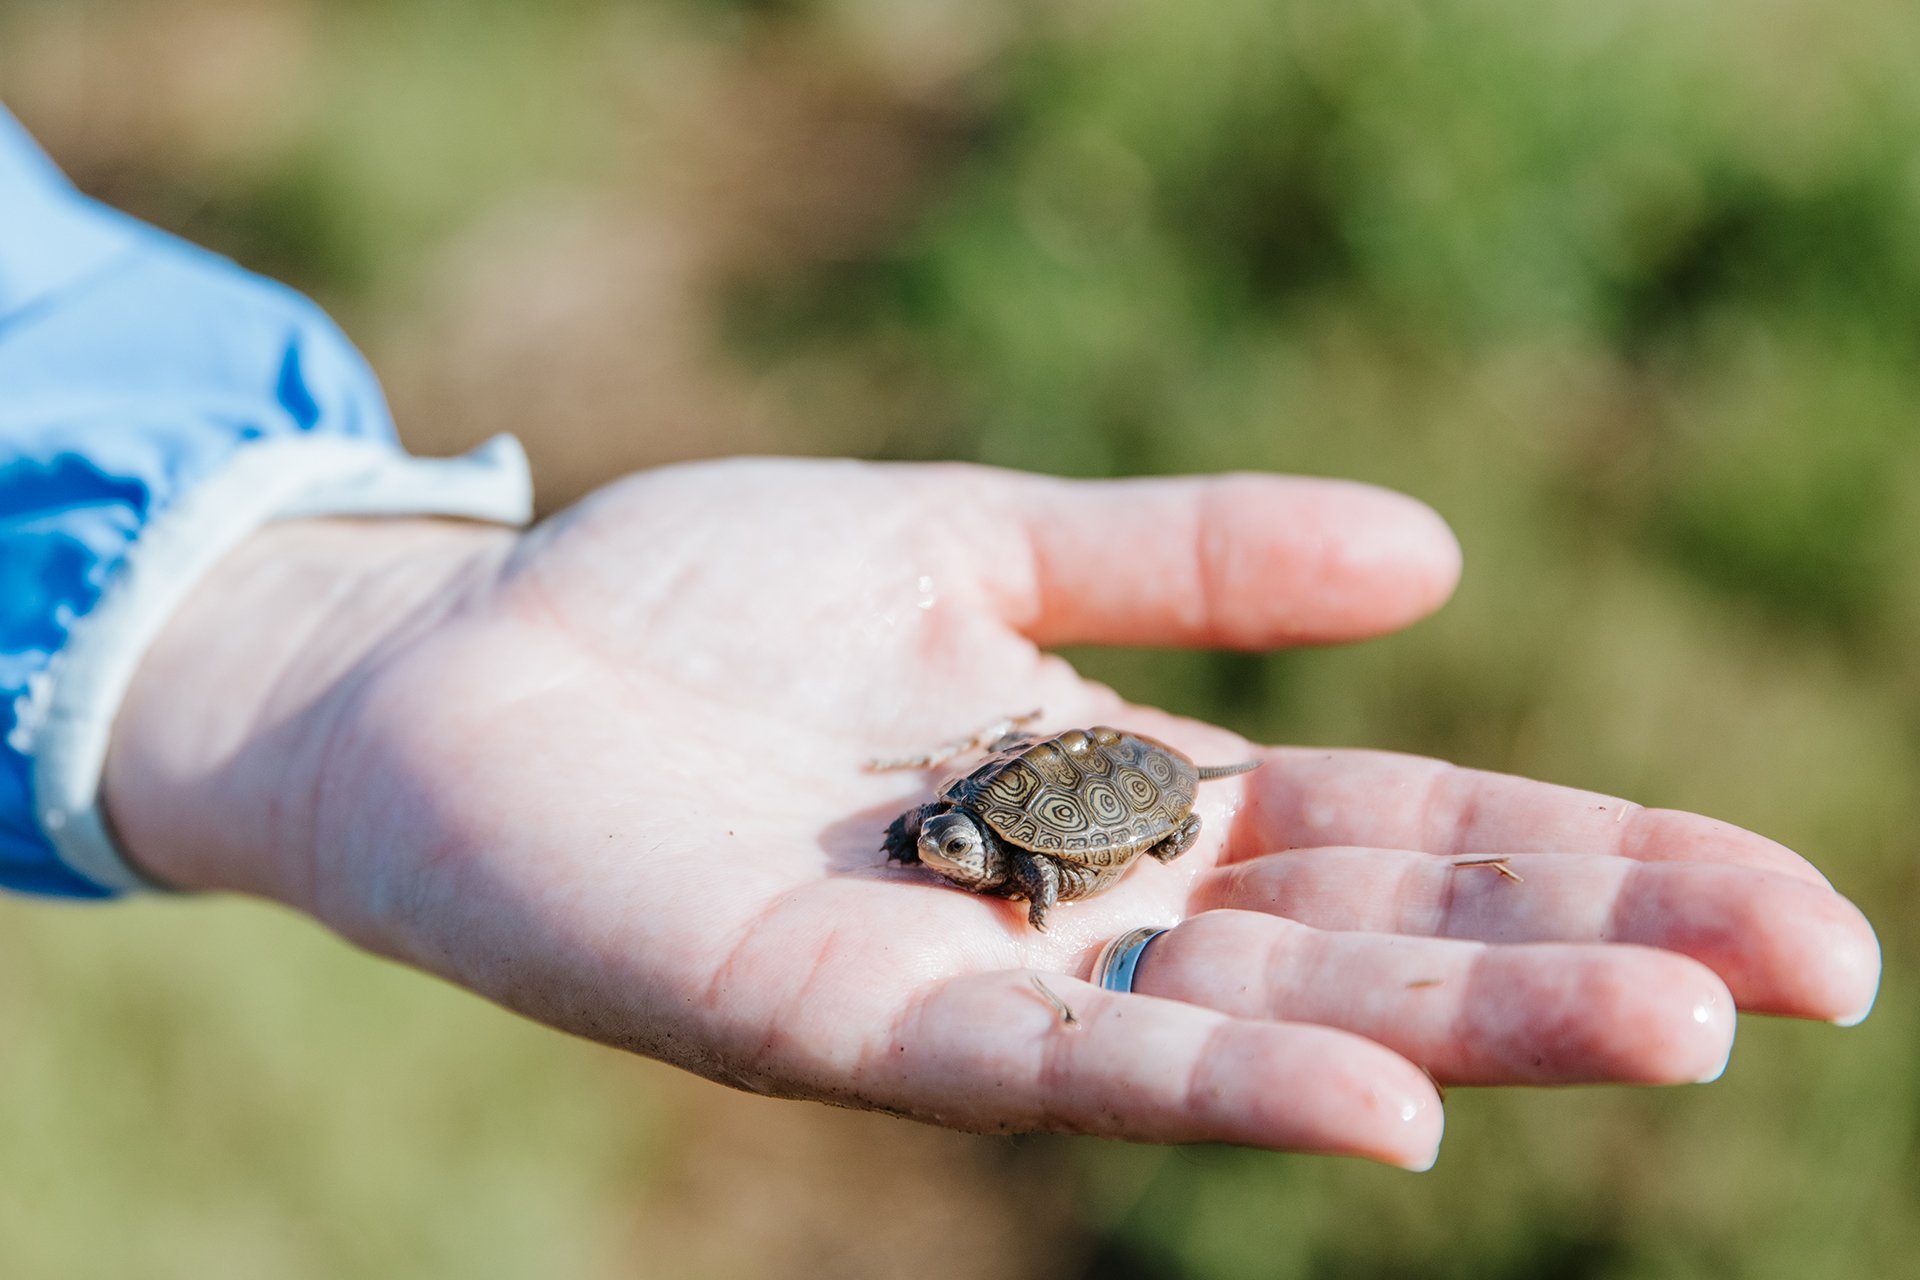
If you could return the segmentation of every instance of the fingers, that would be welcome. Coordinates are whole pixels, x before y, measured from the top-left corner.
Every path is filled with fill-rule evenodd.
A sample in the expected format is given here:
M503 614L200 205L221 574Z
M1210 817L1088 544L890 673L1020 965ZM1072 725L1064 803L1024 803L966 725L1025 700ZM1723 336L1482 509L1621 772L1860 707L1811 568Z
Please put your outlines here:
M1789 876L1724 863L1638 862L1628 858L1577 854L1515 854L1505 859L1518 883L1485 867L1456 867L1456 859L1398 849L1300 849L1223 867L1209 874L1196 889L1196 908L1233 907L1276 914L1321 929L1468 939L1488 943L1630 943L1690 956L1719 974L1744 1010L1841 1022L1864 1018L1877 990L1881 959L1873 931L1859 911L1832 890Z
M1419 1063L1443 1082L1476 1084L1681 1083L1716 1078L1724 1068L1734 1037L1735 1005L1725 986L1706 967L1678 955L1640 947L1547 945L1493 947L1462 941L1325 931L1253 912L1213 911L1191 919L1151 944L1135 975L1135 991L1198 1004L1235 1017L1337 1027L1365 1036Z
M1775 842L1714 819L1671 810L1647 810L1612 797L1512 776L1460 768L1437 760L1383 752L1277 749L1264 753L1268 766L1249 776L1247 802L1231 835L1227 858L1244 858L1299 847L1344 846L1422 850L1439 854L1503 853L1524 850L1618 855L1636 860L1710 862L1752 867L1824 885L1826 880L1801 857Z
M1250 474L1087 482L965 468L957 471L987 509L1003 508L1014 537L985 543L980 566L1002 616L1039 644L1183 645L1255 649L1357 639L1396 629L1431 612L1450 595L1460 570L1460 549L1445 523L1428 507L1398 493L1350 482Z
M1359 1155L1413 1169L1431 1166L1443 1121L1438 1094L1419 1069L1375 1043L1341 1031L1236 1018L1176 1001L1117 995L1057 974L1043 975L1048 990L1072 1012L1073 1022L1035 987L1028 971L1005 971L955 979L935 987L902 1022L895 1038L865 1071L880 1101L939 1123L993 1131L1049 1129L1161 1142L1222 1141L1280 1150Z

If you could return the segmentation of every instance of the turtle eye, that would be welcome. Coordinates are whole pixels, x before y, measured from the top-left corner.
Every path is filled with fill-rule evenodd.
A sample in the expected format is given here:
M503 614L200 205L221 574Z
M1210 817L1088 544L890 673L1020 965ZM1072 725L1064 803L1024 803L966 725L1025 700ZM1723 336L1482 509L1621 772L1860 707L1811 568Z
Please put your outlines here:
M951 855L957 855L965 851L966 842L963 838L956 836L945 842L944 851Z

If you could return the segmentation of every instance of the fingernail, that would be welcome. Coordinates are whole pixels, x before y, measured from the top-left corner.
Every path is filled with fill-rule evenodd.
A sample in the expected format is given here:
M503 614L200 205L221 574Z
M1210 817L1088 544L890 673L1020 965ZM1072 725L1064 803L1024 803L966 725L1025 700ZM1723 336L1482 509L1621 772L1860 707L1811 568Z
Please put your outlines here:
M1422 1173L1430 1171L1437 1161L1438 1153L1437 1146L1423 1159L1406 1162L1398 1166L1410 1172Z
M1840 1027L1850 1027L1858 1025L1870 1015L1877 999L1877 986L1875 992L1869 996L1864 1006L1855 1013L1831 1020L1833 1025Z
M1430 1110L1433 1114L1431 1122L1435 1130L1431 1145L1425 1153L1400 1162L1398 1166L1412 1172L1425 1172L1432 1169L1437 1160L1444 1131L1445 1114L1444 1108L1437 1099L1406 1098L1402 1103L1399 1110L1400 1121L1408 1125L1419 1124Z
M1857 1025L1868 1017L1875 1004L1883 970L1881 953L1877 938L1870 924L1861 917L1861 923L1865 928L1865 936L1855 939L1852 946L1834 947L1830 961L1836 969L1843 971L1851 970L1854 975L1867 978L1871 984L1864 1001L1854 1013L1832 1019L1833 1026L1849 1027Z
M1731 1000L1723 1001L1716 997L1699 1001L1692 1007L1691 1016L1695 1024L1702 1027L1710 1027L1717 1023L1723 1024L1724 1048L1716 1064L1695 1078L1695 1082L1703 1084L1719 1080L1726 1070L1733 1050L1737 1023L1733 1016Z

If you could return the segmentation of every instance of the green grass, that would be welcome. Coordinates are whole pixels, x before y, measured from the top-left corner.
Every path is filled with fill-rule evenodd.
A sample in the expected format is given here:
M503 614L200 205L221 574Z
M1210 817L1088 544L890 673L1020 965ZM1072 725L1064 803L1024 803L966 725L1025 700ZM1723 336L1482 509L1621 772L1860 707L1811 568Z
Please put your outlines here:
M623 1223L631 1190L653 1176L664 1119L617 1055L558 1037L400 969L366 959L284 913L249 904L210 901L64 910L7 904L0 1016L7 1028L0 1089L0 1256L10 1277L286 1277L583 1274Z

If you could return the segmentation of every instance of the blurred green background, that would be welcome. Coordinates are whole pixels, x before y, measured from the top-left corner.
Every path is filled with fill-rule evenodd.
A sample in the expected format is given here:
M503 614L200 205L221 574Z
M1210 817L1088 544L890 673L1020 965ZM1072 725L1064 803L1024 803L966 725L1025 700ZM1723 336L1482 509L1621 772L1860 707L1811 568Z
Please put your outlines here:
M548 508L629 467L739 450L962 458L1079 475L1254 468L1356 477L1412 491L1453 521L1469 563L1457 601L1406 635L1349 650L1258 657L1108 651L1075 657L1126 692L1272 740L1401 748L1706 812L1773 835L1809 854L1869 911L1888 953L1876 1015L1850 1032L1750 1019L1722 1083L1675 1091L1454 1092L1441 1162L1430 1175L1227 1150L961 1137L886 1119L748 1098L532 1028L435 983L361 957L284 913L228 901L74 910L0 903L0 1272L9 1277L441 1276L1786 1277L1908 1275L1920 1249L1914 1070L1920 660L1920 8L1894 0L1659 3L871 0L617 4L602 0L160 0L131 4L0 1L0 94L89 191L317 295L369 353L416 448L442 453L508 429L528 441Z

